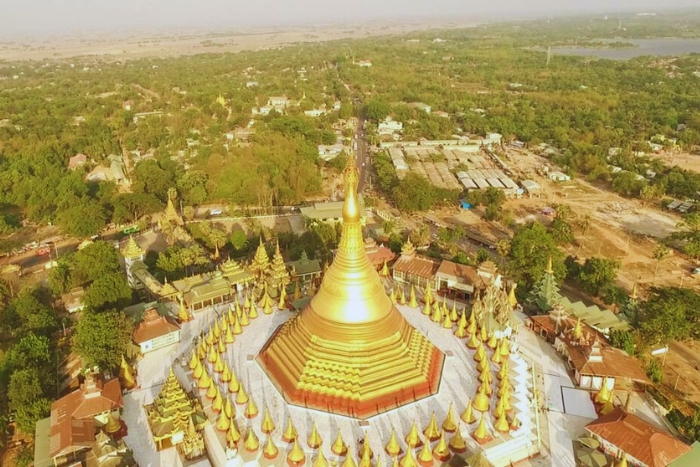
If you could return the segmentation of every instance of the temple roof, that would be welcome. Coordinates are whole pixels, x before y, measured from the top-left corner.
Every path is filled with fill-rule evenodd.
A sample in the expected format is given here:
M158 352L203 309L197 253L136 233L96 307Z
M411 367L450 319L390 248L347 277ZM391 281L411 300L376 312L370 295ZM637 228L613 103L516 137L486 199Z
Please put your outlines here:
M482 278L478 275L477 270L470 266L455 263L444 259L440 264L436 272L436 276L453 280L459 284L463 284L471 286L476 289L482 288L484 285Z
M320 262L316 259L309 259L307 254L305 250L303 250L300 259L295 261L290 261L288 264L293 268L297 275L303 275L321 272L321 266Z
M396 261L391 269L410 275L418 276L429 280L433 279L440 266L440 262L437 261L430 258L418 255L411 255L409 256L402 254Z
M152 340L158 337L166 335L180 330L180 326L171 317L160 315L154 307L145 311L143 319L135 328L132 335L134 341L138 344Z
M660 429L652 425L635 415L627 412L620 408L616 408L611 412L586 425L587 430L602 438L630 456L650 467L664 467L690 450L687 445Z
M130 236L129 239L121 251L124 258L129 259L137 259L142 257L145 253L143 249L138 245L133 236Z

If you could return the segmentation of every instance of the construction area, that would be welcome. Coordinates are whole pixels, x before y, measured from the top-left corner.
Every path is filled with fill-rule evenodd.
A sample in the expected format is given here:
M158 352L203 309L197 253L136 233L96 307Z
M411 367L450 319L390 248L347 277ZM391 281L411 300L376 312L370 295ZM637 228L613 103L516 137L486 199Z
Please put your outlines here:
M389 148L388 151L398 175L399 179L403 179L408 172L414 172L424 177L437 187L458 190L484 189L492 187L505 191L507 196L514 196L522 192L517 183L506 173L507 169L498 157L481 150L474 151L472 146L468 146L463 149L456 147L451 148L429 147L423 147Z

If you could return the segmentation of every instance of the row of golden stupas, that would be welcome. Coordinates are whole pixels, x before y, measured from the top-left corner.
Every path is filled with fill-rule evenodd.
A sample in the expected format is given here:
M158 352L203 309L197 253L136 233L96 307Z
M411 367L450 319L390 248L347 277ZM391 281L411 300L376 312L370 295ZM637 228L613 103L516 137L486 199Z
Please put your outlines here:
M387 293L376 270L370 264L365 253L356 197L357 170L351 157L345 172L347 193L343 209L343 230L337 254L308 306L279 327L259 352L258 362L288 403L363 419L438 392L444 356L421 332L408 323L395 304L404 304L423 313L439 326L452 330L470 351L479 372L477 391L459 413L451 403L441 424L434 413L423 430L414 421L408 433L400 436L393 428L384 446L385 455L372 453L367 437L381 435L368 430L356 454L360 466L381 465L384 460L404 467L418 465L427 466L468 450L462 427L481 445L493 439L491 428L502 435L520 426L513 406L509 364L511 344L506 330L510 313L515 305L513 289L509 294L493 282L475 303L470 314L453 303L451 308L428 288L423 292L422 307L412 285L406 298L403 287ZM224 435L228 449L261 452L266 459L275 459L281 453L272 434L282 428L281 441L289 445L285 460L291 466L301 466L307 461L302 444L318 451L312 465L328 465L321 447L324 441L314 422L307 436L300 435L290 418L284 427L276 427L267 405L260 414L256 400L260 395L252 393L227 360L228 348L253 320L259 318L258 307L264 315L273 313L273 307L284 308L285 296L276 301L270 296L268 281L261 279L259 288L235 300L200 339L190 357L188 365L204 406L216 415L215 427ZM343 466L357 465L339 430L330 444L332 454L345 457ZM265 264L262 252L254 263ZM266 436L262 443L255 431ZM499 400L492 405L494 391Z

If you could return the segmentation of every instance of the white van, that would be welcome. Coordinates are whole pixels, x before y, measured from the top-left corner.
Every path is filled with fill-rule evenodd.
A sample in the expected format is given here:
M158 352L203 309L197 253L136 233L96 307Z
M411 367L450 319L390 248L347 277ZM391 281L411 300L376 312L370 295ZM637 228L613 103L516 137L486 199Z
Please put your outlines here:
M210 209L209 214L211 216L218 216L222 215L222 209L220 208Z

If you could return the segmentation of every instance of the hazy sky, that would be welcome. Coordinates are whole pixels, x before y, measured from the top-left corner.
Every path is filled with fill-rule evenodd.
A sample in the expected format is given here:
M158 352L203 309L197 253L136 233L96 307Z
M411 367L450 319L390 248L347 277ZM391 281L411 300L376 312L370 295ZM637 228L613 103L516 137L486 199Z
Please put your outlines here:
M112 32L149 29L206 28L291 25L296 24L319 24L331 22L356 22L362 20L384 20L414 18L430 18L478 19L486 15L491 18L503 15L510 17L520 14L570 13L584 11L650 10L657 8L677 8L700 5L700 0L455 0L197 0L0 0L0 36L6 37L19 35L89 33L99 30Z

